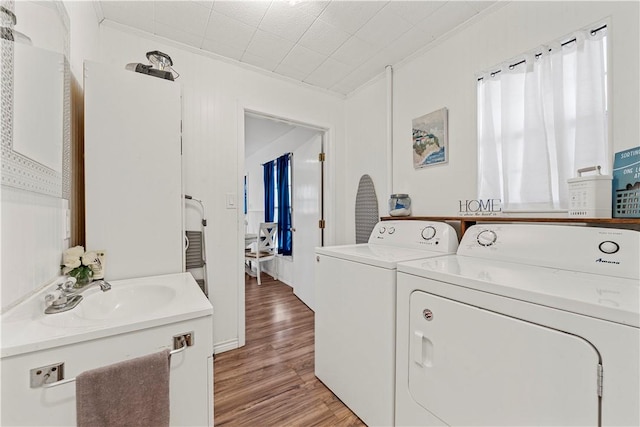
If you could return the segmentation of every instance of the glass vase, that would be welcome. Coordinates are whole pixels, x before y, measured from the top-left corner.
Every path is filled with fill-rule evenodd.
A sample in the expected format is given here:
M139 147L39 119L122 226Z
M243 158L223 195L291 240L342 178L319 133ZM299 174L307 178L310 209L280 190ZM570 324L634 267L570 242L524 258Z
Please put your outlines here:
M74 286L76 288L80 288L87 285L92 281L93 275L93 271L89 268L85 269L80 269L72 270L69 274L70 276L75 278L76 282Z

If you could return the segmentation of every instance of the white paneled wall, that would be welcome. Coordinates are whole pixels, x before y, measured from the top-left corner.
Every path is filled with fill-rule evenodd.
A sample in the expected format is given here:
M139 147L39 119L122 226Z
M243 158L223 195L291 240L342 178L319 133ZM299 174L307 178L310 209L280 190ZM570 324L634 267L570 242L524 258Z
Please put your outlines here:
M388 211L388 198L391 193L386 187L387 176L386 119L386 86L384 80L362 89L354 98L348 100L346 104L347 126L347 143L346 148L349 167L344 172L347 176L343 190L346 195L346 202L341 212L345 229L345 233L340 238L337 244L350 244L355 243L355 201L360 177L365 174L370 175L373 181L378 201L378 211L380 216L386 215ZM403 141L397 141L397 145L409 145Z
M159 50L171 56L175 68L181 75L177 81L183 88L183 180L185 193L203 200L207 210L208 224L206 245L208 254L208 279L210 299L214 307L214 343L217 351L234 348L244 337L244 311L238 309L243 306L244 290L243 246L244 222L241 200L241 180L244 170L244 141L240 135L244 126L244 108L319 126L329 128L328 155L332 165L328 174L328 188L335 188L336 171L344 167L342 150L344 146L344 99L279 78L272 78L248 69L200 55L170 42L166 43L143 34L133 35L113 26L101 25L101 56L105 62L121 67L130 62L146 62L145 53L152 50ZM186 210L186 229L199 230L200 212L191 203ZM328 203L329 211L339 204L340 194L334 193ZM236 208L226 208L227 194L236 196ZM339 224L329 220L331 236L340 233Z
M72 74L82 87L83 83L83 62L86 60L93 60L97 61L99 57L98 51L99 47L98 42L99 34L95 8L92 2L74 1L65 1L64 3L70 18L70 49L71 53L70 66Z
M2 247L1 262L2 266L1 277L1 298L3 311L17 301L55 279L60 271L61 254L65 247L64 236L65 210L61 199L3 186L1 194L1 230Z
M348 142L345 216L348 237L353 236L353 202L358 181L362 173L369 173L374 181L382 212L386 212L385 199L391 193L407 193L411 196L413 215L458 215L459 200L476 199L476 73L589 25L611 18L610 32L612 61L611 76L613 82L612 103L613 151L617 152L638 145L640 107L639 68L640 37L638 26L639 2L564 2L511 2L487 15L482 20L459 31L420 56L394 69L394 112L393 189L385 188L384 154L386 141L384 125L385 81L379 81L358 91L347 100L346 116ZM415 171L412 165L412 119L442 108L449 108L449 163Z

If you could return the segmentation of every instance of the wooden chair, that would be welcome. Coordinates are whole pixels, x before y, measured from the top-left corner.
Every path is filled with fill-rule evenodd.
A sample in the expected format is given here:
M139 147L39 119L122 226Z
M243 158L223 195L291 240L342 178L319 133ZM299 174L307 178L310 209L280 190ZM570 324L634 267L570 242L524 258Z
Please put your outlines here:
M260 224L257 236L257 247L255 251L245 252L245 260L256 265L258 285L261 285L261 263L275 259L277 253L276 242L277 231L278 229L277 223L273 222ZM277 264L273 267L276 272L272 275L277 281Z

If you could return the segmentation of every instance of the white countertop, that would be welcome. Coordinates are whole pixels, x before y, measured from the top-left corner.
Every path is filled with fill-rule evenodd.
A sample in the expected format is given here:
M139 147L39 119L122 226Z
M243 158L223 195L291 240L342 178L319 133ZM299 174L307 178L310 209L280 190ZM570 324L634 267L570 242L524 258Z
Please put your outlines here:
M82 301L77 307L66 312L53 314L44 314L45 305L44 300L45 295L53 291L55 286L47 288L2 315L1 320L1 338L0 359L21 354L134 331L212 315L214 309L189 272L167 275L111 281L112 290L106 292L140 289L144 287L159 286L166 290L166 294L171 296L156 304L150 304L131 315L108 318L100 318L90 313L84 317L81 306L89 300ZM84 298L99 298L101 291L97 286L83 293Z

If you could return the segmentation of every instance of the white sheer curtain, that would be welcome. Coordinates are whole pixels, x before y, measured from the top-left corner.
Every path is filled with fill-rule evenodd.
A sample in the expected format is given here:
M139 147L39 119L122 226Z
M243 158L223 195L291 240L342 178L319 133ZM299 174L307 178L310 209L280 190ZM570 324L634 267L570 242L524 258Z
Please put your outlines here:
M480 199L493 198L502 199L504 211L539 211L566 210L568 206L567 179L576 176L577 169L600 164L604 174L610 170L606 107L606 28L594 33L580 32L575 34L575 41L563 46L559 43L541 47L538 54L525 55L514 65L505 64L496 72L482 76L477 85L478 119L478 195Z

